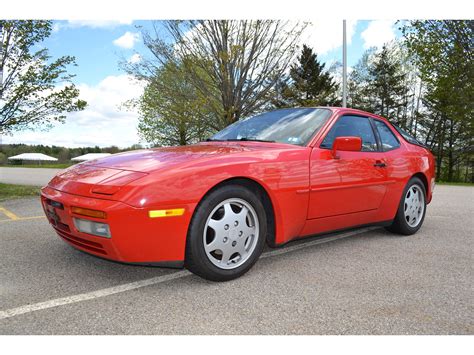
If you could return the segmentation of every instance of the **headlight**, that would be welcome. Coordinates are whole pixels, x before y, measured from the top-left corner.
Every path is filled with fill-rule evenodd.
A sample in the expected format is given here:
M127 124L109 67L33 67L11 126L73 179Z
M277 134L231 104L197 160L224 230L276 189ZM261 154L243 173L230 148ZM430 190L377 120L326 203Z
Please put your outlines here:
M121 171L121 172L106 179L95 185L91 189L92 193L107 195L112 195L119 191L121 187L122 187L136 180L148 175L147 173L127 171Z
M110 230L108 224L87 220L77 218L73 218L74 224L77 230L81 232L93 235L107 238L111 238Z

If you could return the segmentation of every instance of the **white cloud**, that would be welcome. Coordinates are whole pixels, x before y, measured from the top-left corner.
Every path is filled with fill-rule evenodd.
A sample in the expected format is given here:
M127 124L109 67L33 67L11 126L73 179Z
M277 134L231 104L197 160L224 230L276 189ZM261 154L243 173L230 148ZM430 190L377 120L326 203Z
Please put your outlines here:
M319 56L338 48L342 47L343 31L343 26L342 21L334 20L315 20L308 26L302 36L302 42L310 46L316 51ZM353 20L348 20L346 26L347 44L350 45L356 28L357 21Z
M304 44L308 45L320 55L322 55L332 50L342 47L343 25L342 20L324 19L317 19L311 21L305 29L300 38L299 43L300 45ZM346 35L347 33L347 44L350 45L356 29L357 20L347 20ZM290 32L297 23L297 21L289 20L284 29ZM192 28L185 33L184 37L190 39L196 35L196 31Z
M133 21L131 20L70 20L66 23L68 27L80 27L103 28L112 28L123 25L131 25Z
M140 34L127 31L125 34L118 38L113 41L113 44L117 46L125 49L129 49L133 48L135 44L139 39L139 35Z
M395 21L387 20L375 20L370 22L368 26L361 34L361 36L364 42L363 46L366 50L371 47L380 47L384 44L393 40L396 38L395 29Z
M119 106L125 101L131 99L140 95L143 88L142 84L133 79L131 76L123 74L116 76L109 76L105 78L95 86L91 86L86 84L80 84L77 86L80 91L81 98L88 102L88 109L84 111L73 113L71 118L76 120L84 124L96 126L97 124L94 116L101 118L101 122L107 122L108 119L119 120L129 120L129 113L123 110L119 110Z
M135 64L141 61L141 56L137 53L136 53L132 55L128 60L129 63L134 64Z
M57 22L55 22L54 24L53 22L52 31L54 33L55 33L59 31L62 27L61 23Z
M86 27L96 29L112 29L124 25L131 25L133 22L133 20L69 20L65 21L55 21L52 28L52 32L55 33L61 30L61 29Z
M142 94L144 85L127 75L120 75L116 76L108 76L95 86L84 84L77 85L80 91L80 97L88 102L86 110L67 114L66 124L57 124L49 131L28 131L15 133L13 137L3 137L4 143L18 143L56 145L71 147L90 146L105 146L116 145L120 147L126 147L139 142L139 138L137 134L138 113L121 107L124 102L137 97Z

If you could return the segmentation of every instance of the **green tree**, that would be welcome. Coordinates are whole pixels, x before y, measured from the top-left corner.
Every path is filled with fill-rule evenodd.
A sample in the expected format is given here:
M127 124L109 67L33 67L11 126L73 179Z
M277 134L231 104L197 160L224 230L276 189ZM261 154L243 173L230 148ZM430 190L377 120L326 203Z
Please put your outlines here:
M178 65L170 62L160 67L145 88L144 92L137 104L140 115L138 129L141 138L156 146L163 146L184 145L197 142L207 137L211 132L209 122L216 116L208 109L207 100L187 79L184 65Z
M97 153L104 152L108 153L115 154L121 151L120 150L117 146L109 146L111 147L99 148L99 152L98 150Z
M0 165L4 165L8 162L7 157L7 155L5 153L1 152L0 153Z
M424 105L430 110L430 115L424 123L424 131L426 135L426 142L437 155L437 177L450 181L469 175L468 169L472 164L473 130L474 98L474 69L473 64L474 52L473 48L474 28L474 21L444 20L431 20L427 21L411 21L402 28L406 45L418 70L425 87ZM465 173L461 172L461 165L465 165ZM471 172L471 179L474 179L474 172Z
M86 107L86 102L79 99L79 90L69 81L75 76L67 73L66 66L75 64L74 57L64 56L54 60L50 57L46 48L34 51L51 33L52 21L12 21L0 20L0 73L3 73L3 81L0 87L0 134L10 134L14 131L22 130L28 128L37 128L44 125L48 127L55 121L62 122L65 118L64 113L81 110Z
M371 100L371 85L372 77L369 71L370 64L376 48L371 48L364 52L362 56L349 74L347 86L348 91L347 103L349 107L356 108L367 111L372 111Z
M297 62L290 66L289 80L282 79L276 89L279 93L276 99L281 101L276 103L277 107L291 106L293 107L324 106L335 106L340 105L340 101L337 96L339 86L334 80L329 72L325 70L325 64L321 64L318 60L317 55L310 47L304 45Z
M405 84L407 73L402 70L402 57L397 47L389 47L385 44L379 53L375 53L373 65L369 66L369 74L372 78L371 84L372 94L372 103L374 112L388 118L402 126L406 126L404 122L400 122L401 115L400 114L401 109L406 105L406 97L408 92L408 88Z
M384 45L380 51L371 50L365 53L359 62L355 67L351 74L349 88L351 92L349 102L354 107L369 111L383 116L398 124L403 127L406 127L406 122L403 122L403 110L407 105L407 101L409 98L409 88L407 85L407 77L408 73L404 70L403 63L403 55L400 48L395 45L392 46Z
M62 147L58 147L59 151L55 156L57 156L59 164L60 163L64 163L70 160L71 158L70 150L68 148Z

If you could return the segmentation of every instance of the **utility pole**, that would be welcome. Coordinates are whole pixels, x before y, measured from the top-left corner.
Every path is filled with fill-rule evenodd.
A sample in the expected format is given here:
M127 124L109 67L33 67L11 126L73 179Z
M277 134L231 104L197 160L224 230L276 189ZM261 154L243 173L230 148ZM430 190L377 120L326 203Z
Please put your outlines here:
M346 35L346 20L343 20L343 84L342 103L342 107L347 107L347 56Z
M1 105L1 102L3 94L3 65L4 61L3 48L3 25L0 21L0 111L3 107L3 105ZM2 136L0 133L0 147L2 144Z
M4 60L3 55L3 25L0 21L0 100L2 99L3 89L3 64Z

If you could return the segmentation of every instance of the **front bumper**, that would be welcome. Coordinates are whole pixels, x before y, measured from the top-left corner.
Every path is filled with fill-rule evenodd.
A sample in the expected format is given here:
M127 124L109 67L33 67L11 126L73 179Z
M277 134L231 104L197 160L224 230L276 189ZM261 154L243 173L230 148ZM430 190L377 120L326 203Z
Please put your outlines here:
M49 187L44 187L41 192L41 199L42 205L49 222L60 237L71 246L88 253L104 258L120 262L131 263L166 265L179 265L184 259L186 236L189 223L195 204L188 204L177 206L169 205L164 208L185 208L185 213L181 216L177 216L162 218L149 218L148 211L155 208L137 208L121 202L80 196L65 193ZM111 239L79 232L74 226L73 217L108 223L111 234ZM108 214L106 219L98 219L74 214L71 210L72 206L104 211ZM58 203L62 204L63 208L58 207Z

